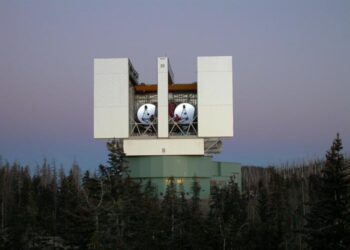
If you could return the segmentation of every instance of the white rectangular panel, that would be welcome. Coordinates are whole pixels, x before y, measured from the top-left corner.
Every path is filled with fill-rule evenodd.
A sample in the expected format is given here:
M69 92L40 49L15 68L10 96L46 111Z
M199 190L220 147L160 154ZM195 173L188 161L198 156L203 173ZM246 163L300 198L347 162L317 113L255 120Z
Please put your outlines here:
M169 81L168 66L168 58L164 57L159 57L158 60L158 84L157 88L158 102L158 137L161 138L167 138L168 136L168 85Z
M198 71L207 72L232 72L232 57L230 56L210 56L208 57L198 57L197 60L197 67Z
M127 156L152 155L204 155L204 139L125 139L123 142L124 151Z
M110 106L112 107L94 107L94 138L104 139L117 138L127 138L128 133L129 129L128 123L122 122L121 121L128 118L125 114L125 109L122 107Z
M197 92L198 100L198 137L233 137L233 91L232 68L232 57L198 57L197 62L198 79L197 80L198 88Z
M129 60L126 58L119 58L117 59L95 59L94 62L94 138L127 138L129 135Z
M97 58L95 59L94 60L94 74L123 74L127 73L128 74L129 63L129 59L127 58Z
M95 95L95 107L121 106L128 106L128 90L124 85L128 86L128 75L124 74L95 74L94 80L95 82L94 97Z
M199 130L198 133L200 137L233 137L233 122L232 105L221 105L219 106L202 106L199 112L206 114L214 114L210 116L206 115L202 115L199 120L200 114L198 117L199 122L198 123Z

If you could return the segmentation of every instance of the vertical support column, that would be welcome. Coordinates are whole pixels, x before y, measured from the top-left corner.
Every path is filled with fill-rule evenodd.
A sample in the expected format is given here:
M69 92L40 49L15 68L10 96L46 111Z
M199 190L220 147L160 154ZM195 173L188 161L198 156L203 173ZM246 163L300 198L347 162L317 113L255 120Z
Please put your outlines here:
M159 57L157 62L158 66L158 85L157 89L158 101L158 137L161 138L167 138L168 136L168 95L169 73L169 65L168 58L166 57Z

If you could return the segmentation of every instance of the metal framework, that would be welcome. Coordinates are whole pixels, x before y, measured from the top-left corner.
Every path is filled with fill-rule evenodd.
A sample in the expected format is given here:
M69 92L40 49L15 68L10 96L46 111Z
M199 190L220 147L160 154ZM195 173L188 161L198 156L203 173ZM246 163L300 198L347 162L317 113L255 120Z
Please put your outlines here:
M130 123L130 127L131 129L130 136L149 136L156 137L157 135L158 122L157 121L157 112L155 115L154 120L153 120L148 124L144 124L138 121L138 119L136 116L136 112L133 112L135 115L131 118ZM157 94L155 93L146 93L142 94L135 94L134 97L134 103L133 110L137 112L138 108L144 104L151 103L156 105L157 107Z
M118 138L123 141L126 154L132 156L208 155L218 153L221 147L221 142L219 138L233 137L233 89L232 56L227 56L197 57L197 80L185 83L175 83L170 63L168 57L158 57L157 62L157 82L145 84L139 81L139 75L128 58L94 58L94 139Z
M157 107L157 101L158 103L157 97L157 93L147 93L143 94L135 94L134 97L134 110L136 110L142 105L147 103L151 103L156 105Z
M208 156L215 154L220 153L222 146L222 142L220 138L206 138L204 142L204 149L205 155L209 155Z
M189 92L178 92L176 93L169 93L169 103L172 102L179 104L182 103L189 103L196 107L197 109L197 93Z
M193 121L189 124L181 124L172 117L169 114L169 136L190 136L197 135L197 115L196 112ZM178 92L176 93L169 93L169 103L173 103L177 105L181 103L187 103L192 104L197 110L197 93L191 92Z

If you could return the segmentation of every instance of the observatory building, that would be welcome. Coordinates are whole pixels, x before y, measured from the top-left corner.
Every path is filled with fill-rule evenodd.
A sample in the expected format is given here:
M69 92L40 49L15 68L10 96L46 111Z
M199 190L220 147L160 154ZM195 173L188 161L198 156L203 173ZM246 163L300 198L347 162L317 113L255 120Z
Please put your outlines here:
M168 57L159 57L157 61L157 83L151 84L140 83L138 73L128 58L103 58L94 60L94 138L107 140L118 139L128 160L131 178L149 179L156 184L160 195L164 193L169 177L174 177L177 183L183 185L185 192L189 192L194 176L198 179L202 188L201 198L208 198L211 186L223 184L228 181L230 176L234 176L240 186L240 165L233 163L214 162L211 157L220 152L222 145L221 139L233 137L233 92L232 57L226 56L218 57L197 57L197 81L189 83L176 83Z

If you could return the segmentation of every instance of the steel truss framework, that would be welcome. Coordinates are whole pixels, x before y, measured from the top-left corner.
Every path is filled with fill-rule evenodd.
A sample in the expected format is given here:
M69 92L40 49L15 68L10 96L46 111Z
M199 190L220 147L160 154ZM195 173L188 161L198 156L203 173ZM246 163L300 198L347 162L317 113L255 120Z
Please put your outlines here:
M130 136L149 136L156 137L157 135L158 122L157 121L157 112L155 115L154 119L147 124L144 124L138 121L137 114L136 115L137 112L132 112L135 114L130 120L130 126L131 130ZM157 106L157 94L155 93L145 93L143 94L135 94L134 97L134 103L133 110L135 111L139 110L137 109L144 104L151 103Z
M174 119L174 118L169 115L169 136L192 136L197 135L197 117L196 112L193 121L189 124L181 124ZM189 92L178 92L176 93L169 93L169 103L173 103L177 105L181 103L187 103L192 104L197 110L197 93Z
M204 149L205 155L211 155L216 154L221 152L222 144L222 142L220 138L206 138L204 142Z
M158 122L157 119L157 112L153 121L148 124L144 124L138 121L138 119L136 115L138 108L144 104L151 103L157 106L157 93L146 93L142 94L134 94L133 114L135 114L130 120L130 136L147 136L156 137L157 135ZM191 123L187 124L181 124L169 115L169 121L168 119L169 129L169 136L193 136L197 135L197 117L196 112L194 118ZM181 93L169 93L169 103L173 103L177 105L181 103L189 103L193 105L196 110L197 106L197 93L179 92Z

